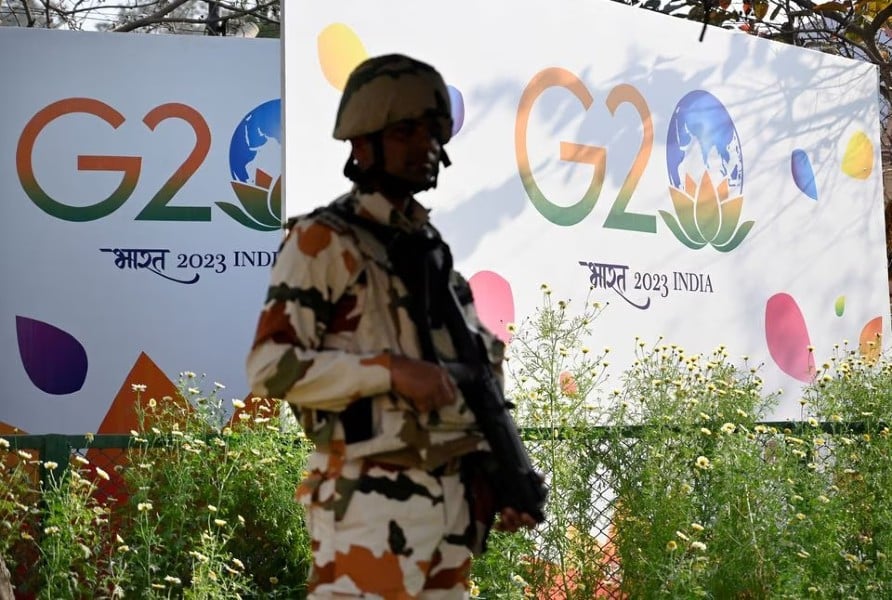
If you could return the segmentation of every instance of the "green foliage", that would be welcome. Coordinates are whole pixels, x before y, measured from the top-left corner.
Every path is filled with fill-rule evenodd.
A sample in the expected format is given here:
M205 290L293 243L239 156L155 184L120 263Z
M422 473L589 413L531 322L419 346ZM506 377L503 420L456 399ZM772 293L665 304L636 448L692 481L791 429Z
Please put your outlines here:
M770 427L755 422L774 401L764 396L755 369L730 365L724 347L707 356L686 356L678 346L659 346L646 350L641 342L637 363L626 375L625 387L614 407L605 463L614 475L616 543L623 571L622 588L630 597L795 598L885 597L891 593L892 572L885 554L892 542L892 505L885 497L892 475L887 423L892 411L892 390L889 364L868 364L851 352L829 364L801 402L811 415L793 428Z
M273 404L254 398L246 408L241 401L233 401L240 413L231 426L222 427L225 412L216 394L223 387L216 383L212 394L203 395L193 374L185 373L179 397L143 400L144 386L135 385L141 428L133 432L124 463L111 475L76 454L62 481L54 481L38 497L32 472L39 462L27 455L6 454L7 464L16 463L3 472L4 495L0 503L0 519L11 524L0 531L0 551L27 546L12 558L32 553L29 587L38 591L38 597L56 600L72 598L299 598L305 596L310 551L301 506L294 501L294 491L303 474L308 445L301 435L281 432ZM32 533L15 525L36 515L41 517L39 531ZM43 505L38 508L24 504L20 499L40 497ZM112 500L101 492L117 484Z
M473 577L480 598L555 597L580 600L591 598L595 589L610 589L611 550L596 533L609 527L608 506L595 503L593 491L605 485L600 437L591 426L603 419L602 410L589 400L592 391L603 383L608 348L596 354L582 344L590 336L592 323L603 307L588 300L575 312L568 301L554 300L547 286L543 286L543 303L535 314L516 331L509 347L508 368L515 386L511 394L517 406L515 418L527 432L527 446L534 464L545 477L550 488L547 521L534 531L512 534L495 533L491 539L489 553L474 562Z

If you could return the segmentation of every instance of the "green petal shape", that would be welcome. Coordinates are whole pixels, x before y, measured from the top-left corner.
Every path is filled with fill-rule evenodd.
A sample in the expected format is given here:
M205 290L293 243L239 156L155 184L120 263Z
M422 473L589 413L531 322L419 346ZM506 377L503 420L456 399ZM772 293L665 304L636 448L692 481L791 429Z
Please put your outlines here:
M240 208L233 204L225 202L215 202L216 205L237 222L247 227L260 231L270 231L278 229L280 228L277 226L269 226L256 222L246 215Z
M844 314L845 304L845 296L841 295L836 299L835 304L835 311L836 315L840 317Z
M713 247L717 250L723 252L729 252L737 247L744 239L754 225L754 221L747 221L741 225L732 239L727 244L721 245L717 245L713 244Z
M708 172L704 172L695 202L695 210L696 226L703 239L714 242L720 227L720 208L715 188L709 176Z
M721 218L721 226L713 241L714 245L722 245L728 242L731 238L738 224L742 208L743 200L742 195L720 204Z
M694 214L694 202L690 197L680 190L672 187L669 188L670 194L678 220L678 224L685 232L686 238L697 244L701 247L706 244L706 240L701 236L696 226ZM675 231L670 224L670 229Z
M700 249L706 245L706 242L700 242L692 241L683 231L681 227L669 212L660 210L658 212L663 219L667 226L681 243L690 248L695 250Z
M278 228L280 224L278 217L271 215L268 205L268 200L269 190L245 184L234 180L231 185L244 209L254 220L264 225Z

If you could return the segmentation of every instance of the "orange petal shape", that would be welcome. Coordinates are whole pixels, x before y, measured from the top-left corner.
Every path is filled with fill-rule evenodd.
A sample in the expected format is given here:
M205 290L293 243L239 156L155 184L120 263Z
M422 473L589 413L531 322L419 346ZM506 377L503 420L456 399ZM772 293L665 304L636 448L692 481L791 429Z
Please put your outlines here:
M0 420L0 436L6 435L23 434L27 433L18 428L11 425Z
M697 228L703 239L708 242L717 241L715 237L719 230L720 224L720 209L716 191L708 172L704 172L695 202L695 216Z
M148 398L154 398L160 403L163 397L178 398L178 392L176 387L159 367L144 353L141 353L124 380L116 396L99 427L96 433L105 434L129 434L130 431L139 429L136 409L137 403L137 394L132 388L132 384L141 384L146 386L146 391L141 393L140 397L143 407L147 406ZM110 498L115 498L119 502L125 500L128 496L124 480L114 468L119 465L123 466L126 461L125 449L111 449L89 448L85 457L92 463L87 468L94 473L93 480L97 483L96 498L103 502ZM110 476L108 480L98 478L95 473L97 466Z
M719 201L723 202L728 199L729 195L729 187L728 178L726 177L720 182L716 189Z
M0 454L4 458L0 463L0 467L10 470L23 460L14 452L10 452ZM7 435L25 434L28 433L17 428L0 420L0 437ZM36 488L39 478L36 464L25 467L30 473L32 483ZM36 459L41 457L33 456Z
M863 356L865 361L871 364L875 363L878 359L882 350L882 317L879 316L874 318L865 324L860 334L859 343L859 352Z
M685 176L684 192L690 197L692 198L695 196L697 189L697 185L694 179L690 175L686 173Z
M150 397L154 397L160 403L165 395L175 399L179 394L176 386L167 376L151 359L147 354L141 353L124 380L116 396L99 427L96 433L107 434L127 434L132 430L138 429L139 425L137 420L136 407L137 393L132 390L132 384L141 384L146 386L146 391L140 394L144 405Z

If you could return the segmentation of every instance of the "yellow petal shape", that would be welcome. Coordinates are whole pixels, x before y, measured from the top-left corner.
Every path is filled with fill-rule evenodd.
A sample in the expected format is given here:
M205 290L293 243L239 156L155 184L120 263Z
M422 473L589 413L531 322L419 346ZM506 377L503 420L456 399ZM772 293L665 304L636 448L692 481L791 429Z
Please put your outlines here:
M868 137L863 131L859 131L852 136L849 141L846 148L842 163L842 171L851 177L858 179L865 179L869 177L872 171L874 159L874 150L873 145Z
M368 57L365 47L355 32L348 26L342 23L333 23L322 30L317 39L317 48L320 64L323 74L329 83L338 90L342 92L349 75L357 65Z

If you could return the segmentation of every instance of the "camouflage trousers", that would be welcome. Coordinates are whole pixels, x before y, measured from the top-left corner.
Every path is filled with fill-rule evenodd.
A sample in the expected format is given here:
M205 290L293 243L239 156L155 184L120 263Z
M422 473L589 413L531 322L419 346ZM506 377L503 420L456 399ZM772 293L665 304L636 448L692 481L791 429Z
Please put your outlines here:
M442 474L360 460L347 461L328 453L313 453L309 460L307 477L298 489L297 497L306 507L306 522L312 542L313 560L309 582L309 600L336 598L358 598L392 600L452 600L468 598L471 552L467 545L469 514L464 487L458 474Z

